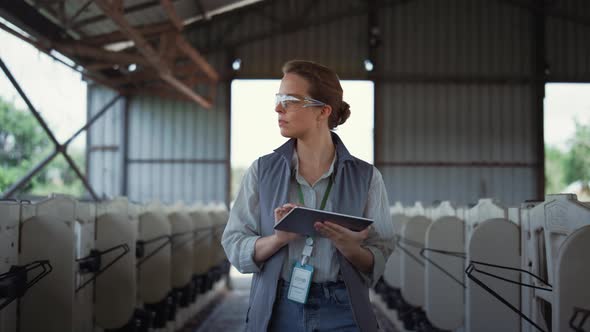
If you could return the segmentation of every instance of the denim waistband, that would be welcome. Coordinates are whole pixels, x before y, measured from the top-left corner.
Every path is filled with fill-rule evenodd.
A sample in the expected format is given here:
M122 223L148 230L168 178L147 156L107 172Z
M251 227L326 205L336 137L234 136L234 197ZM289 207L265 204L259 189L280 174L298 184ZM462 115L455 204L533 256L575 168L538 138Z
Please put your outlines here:
M344 281L331 281L319 283L316 283L312 282L310 287L310 291L312 289L335 288L341 288L346 287ZM290 283L289 282L282 279L279 279L279 287L289 287Z
M338 281L334 282L332 281L327 281L329 282L315 283L312 282L309 291L309 297L329 297L335 290L342 289L346 289L346 284L342 281ZM287 294L290 283L280 278L278 286L279 293Z

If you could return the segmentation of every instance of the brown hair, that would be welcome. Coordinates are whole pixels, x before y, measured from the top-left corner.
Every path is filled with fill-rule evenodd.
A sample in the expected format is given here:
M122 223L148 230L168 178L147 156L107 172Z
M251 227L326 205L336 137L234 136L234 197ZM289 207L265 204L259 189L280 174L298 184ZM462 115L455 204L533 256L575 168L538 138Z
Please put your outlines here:
M297 60L291 60L284 64L282 70L284 74L291 73L299 75L307 81L310 87L308 92L311 98L324 102L332 107L332 112L329 118L328 123L329 129L333 129L339 125L343 124L347 120L351 113L349 104L343 101L343 91L338 76L334 71L327 67L317 63L309 61Z

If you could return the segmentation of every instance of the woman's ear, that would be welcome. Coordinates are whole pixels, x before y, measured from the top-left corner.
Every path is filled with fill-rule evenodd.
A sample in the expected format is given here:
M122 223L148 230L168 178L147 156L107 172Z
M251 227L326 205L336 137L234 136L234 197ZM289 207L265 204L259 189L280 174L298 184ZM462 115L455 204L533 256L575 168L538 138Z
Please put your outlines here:
M321 116L327 118L329 118L332 112L332 107L329 105L324 105L322 108L321 112Z

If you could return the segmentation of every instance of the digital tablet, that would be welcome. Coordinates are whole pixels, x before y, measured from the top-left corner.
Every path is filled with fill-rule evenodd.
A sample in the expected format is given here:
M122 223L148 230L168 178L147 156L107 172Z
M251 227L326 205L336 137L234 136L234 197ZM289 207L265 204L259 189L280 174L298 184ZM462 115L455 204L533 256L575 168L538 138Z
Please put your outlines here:
M314 236L319 235L314 228L314 223L320 221L329 221L347 228L354 231L361 231L373 223L373 220L365 218L331 212L303 207L297 207L294 208L289 212L273 227L278 230L292 232L302 234L308 236Z

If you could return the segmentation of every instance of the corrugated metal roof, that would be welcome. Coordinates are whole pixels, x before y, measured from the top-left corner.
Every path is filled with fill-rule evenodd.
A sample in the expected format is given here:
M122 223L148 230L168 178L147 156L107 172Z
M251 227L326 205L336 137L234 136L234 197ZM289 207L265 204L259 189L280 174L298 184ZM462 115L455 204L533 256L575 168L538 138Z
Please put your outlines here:
M118 31L116 25L112 23L96 5L92 4L85 6L86 1L67 0L63 2L67 18L76 17L69 25L87 36L93 36ZM172 0L177 13L180 18L189 22L194 22L200 20L244 6L261 0L203 0L199 1L191 0ZM134 26L154 24L168 22L168 17L161 5L159 0L126 0L123 7L127 10L126 17L130 24ZM24 0L29 4L37 6L44 15L56 23L63 26L63 19L60 15L59 3L51 2L43 3L38 1ZM200 9L198 2L202 5ZM206 12L201 12L201 8Z

